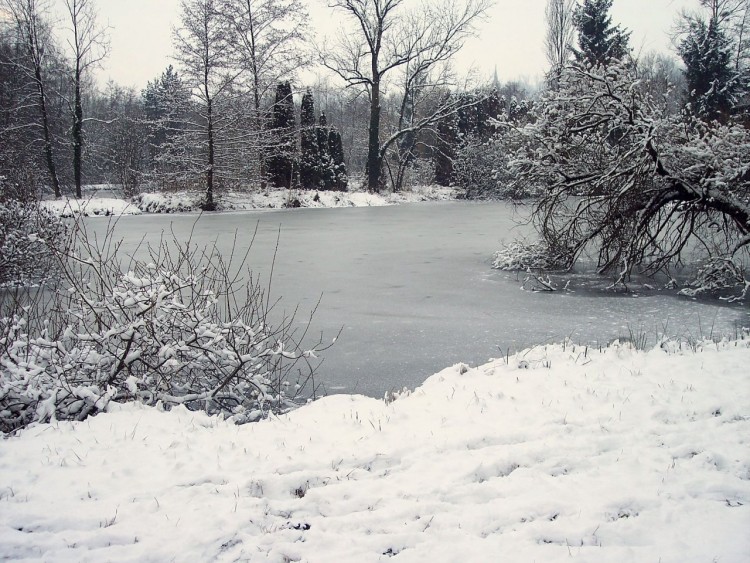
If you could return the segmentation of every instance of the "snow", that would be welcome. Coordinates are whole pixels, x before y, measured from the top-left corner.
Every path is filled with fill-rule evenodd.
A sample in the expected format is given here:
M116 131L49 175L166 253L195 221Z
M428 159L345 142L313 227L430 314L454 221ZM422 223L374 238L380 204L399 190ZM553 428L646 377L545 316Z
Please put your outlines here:
M106 216L129 215L137 215L141 213L140 209L133 204L122 199L107 197L93 197L78 200L74 198L69 198L65 197L57 200L47 200L42 202L42 206L52 212L59 216L65 217L86 216Z
M342 207L360 207L381 206L424 201L443 201L455 199L455 189L436 186L418 186L404 192L376 194L364 192L336 192L275 189L266 191L223 191L217 194L218 211L261 209L279 209L289 207L329 208ZM196 192L182 192L141 193L133 198L131 202L112 197L100 197L99 192L92 192L91 196L78 200L71 198L44 201L42 205L60 216L69 217L81 215L90 216L135 215L146 213L199 212L203 194ZM113 195L114 189L103 193Z
M134 404L113 406L110 412L83 422L39 425L0 442L0 548L4 558L53 561L387 561L533 561L747 561L750 550L750 390L747 378L748 340L678 346L671 341L644 353L618 343L601 351L568 344L541 346L473 369L460 364L432 376L421 387L386 401L351 395L329 396L280 418L239 426L180 408L167 412Z

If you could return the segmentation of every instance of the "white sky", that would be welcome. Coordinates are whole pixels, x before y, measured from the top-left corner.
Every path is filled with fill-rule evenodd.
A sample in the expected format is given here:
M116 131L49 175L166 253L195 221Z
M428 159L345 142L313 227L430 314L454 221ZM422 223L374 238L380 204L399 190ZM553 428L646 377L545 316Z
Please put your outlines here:
M111 25L111 53L99 75L102 82L110 78L123 85L140 88L161 73L171 61L171 28L178 23L179 0L97 0L101 22ZM533 81L543 74L547 65L543 50L545 0L497 0L494 8L489 12L487 21L481 24L478 38L470 41L460 55L457 64L460 71L465 71L472 67L489 78L496 67L501 82L525 77ZM668 51L670 47L668 33L679 9L697 7L698 0L615 0L612 10L613 20L632 31L631 45L638 50L655 50ZM343 22L340 12L330 11L325 0L307 0L313 26L318 34L328 33Z

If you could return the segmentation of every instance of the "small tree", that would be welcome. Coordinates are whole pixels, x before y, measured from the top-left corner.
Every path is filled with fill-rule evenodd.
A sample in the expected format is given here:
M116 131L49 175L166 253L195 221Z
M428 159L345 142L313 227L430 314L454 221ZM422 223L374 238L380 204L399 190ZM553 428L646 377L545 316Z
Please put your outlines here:
M547 0L545 12L545 18L547 27L545 39L545 52L550 68L548 75L548 81L552 88L558 88L561 74L570 59L575 30L573 17L576 4L575 0Z
M332 170L333 182L331 189L339 191L346 191L348 187L348 176L344 156L343 142L341 135L338 130L333 127L329 129L328 138L328 152L330 156Z

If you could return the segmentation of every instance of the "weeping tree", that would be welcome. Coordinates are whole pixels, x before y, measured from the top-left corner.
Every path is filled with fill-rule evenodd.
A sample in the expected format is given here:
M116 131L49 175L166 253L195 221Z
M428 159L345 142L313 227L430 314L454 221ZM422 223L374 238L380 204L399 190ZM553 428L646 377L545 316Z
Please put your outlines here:
M663 99L653 99L637 76L632 64L626 63L594 68L575 64L563 73L560 90L546 93L534 122L512 132L518 147L512 157L512 172L517 175L516 182L538 193L532 217L550 258L547 263L563 269L571 267L586 251L593 253L600 273L614 273L617 282L625 283L633 271L652 274L666 270L696 252L708 261L705 270L720 277L730 271L729 277L741 282L742 260L747 258L750 235L750 131L736 124L710 125L697 121L689 125L665 110Z

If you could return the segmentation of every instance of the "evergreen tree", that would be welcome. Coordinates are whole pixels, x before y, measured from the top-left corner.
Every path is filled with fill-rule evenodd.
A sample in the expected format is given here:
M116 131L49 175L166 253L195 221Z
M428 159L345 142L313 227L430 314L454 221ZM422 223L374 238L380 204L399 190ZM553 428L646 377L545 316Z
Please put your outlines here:
M574 13L573 22L578 34L578 49L573 48L573 52L577 62L593 66L604 66L615 60L622 60L629 52L629 42L630 32L613 25L609 13L613 0L584 0L582 4L577 7Z
M184 164L176 162L181 159L176 154L174 143L179 142L185 127L185 116L188 110L190 94L171 64L160 77L148 82L141 95L148 128L148 146L149 168L162 182L173 172Z
M341 136L335 128L328 125L326 113L322 112L319 118L318 125L315 125L315 114L313 94L308 89L303 97L301 112L301 147L300 180L303 189L332 190L346 191L348 182L342 140Z
M272 123L274 139L275 142L268 160L268 171L271 184L276 187L290 188L293 182L296 158L295 125L294 106L291 85L288 81L277 85L275 100L273 107L273 119Z
M497 88L493 87L489 94L483 100L479 107L480 117L478 125L478 133L481 139L486 140L493 134L495 128L492 124L491 120L498 119L502 110L501 100Z
M316 136L318 147L318 160L317 165L319 184L320 188L324 190L330 190L335 189L336 183L336 176L335 167L329 149L329 141L331 130L327 125L327 119L324 112L320 114L319 124L316 128Z
M300 171L300 182L303 189L317 189L319 185L318 163L320 158L319 153L319 146L315 124L314 98L309 88L302 98L301 113L301 148Z
M328 141L328 150L333 165L334 181L333 189L340 191L346 191L348 186L348 177L344 157L344 152L341 134L335 128L331 128L329 132Z
M308 88L303 96L301 106L301 118L300 125L302 128L315 127L315 121L314 98L312 93L309 88Z
M463 139L476 134L479 130L480 126L480 118L477 95L473 93L466 92L459 94L459 106L457 118L457 125L460 136Z
M732 64L732 56L730 50L730 42L713 16L707 24L705 20L697 19L690 21L687 34L679 46L679 53L685 65L685 74L687 85L689 106L692 113L702 118L726 121L734 104L735 94L739 85L738 77Z

